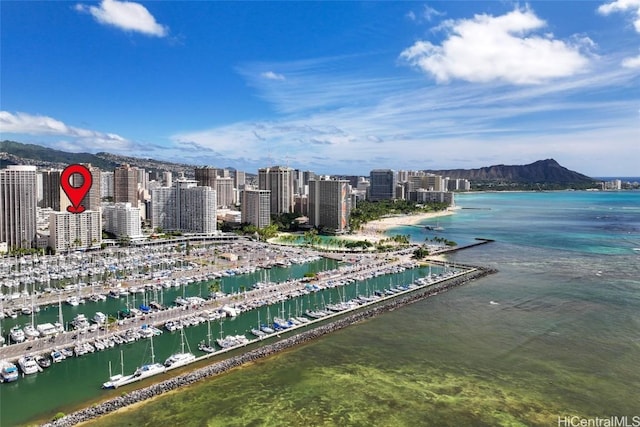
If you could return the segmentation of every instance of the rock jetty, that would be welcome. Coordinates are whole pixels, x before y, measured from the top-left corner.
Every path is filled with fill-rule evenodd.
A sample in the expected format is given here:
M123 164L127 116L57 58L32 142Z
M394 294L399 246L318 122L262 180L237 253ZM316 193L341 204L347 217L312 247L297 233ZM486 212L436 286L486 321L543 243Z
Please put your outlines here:
M160 395L166 392L190 385L203 379L217 375L249 362L264 358L288 348L304 343L361 321L420 300L496 272L494 269L476 267L465 274L426 288L422 288L411 293L373 305L346 316L271 344L265 345L242 354L175 377L106 401L102 403L80 410L43 425L47 427L67 427L99 417L125 407Z

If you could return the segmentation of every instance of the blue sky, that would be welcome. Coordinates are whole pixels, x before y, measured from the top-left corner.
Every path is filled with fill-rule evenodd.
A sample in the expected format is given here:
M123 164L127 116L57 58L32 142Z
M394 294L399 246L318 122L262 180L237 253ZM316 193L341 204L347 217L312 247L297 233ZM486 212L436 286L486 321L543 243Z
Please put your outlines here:
M472 168L497 164L522 164L553 157L563 165L591 176L640 176L640 0L588 1L547 1L530 3L463 1L431 2L128 2L105 0L100 2L0 1L0 137L69 151L108 152L255 171L260 167L281 164L325 174L367 174L373 168L411 169Z

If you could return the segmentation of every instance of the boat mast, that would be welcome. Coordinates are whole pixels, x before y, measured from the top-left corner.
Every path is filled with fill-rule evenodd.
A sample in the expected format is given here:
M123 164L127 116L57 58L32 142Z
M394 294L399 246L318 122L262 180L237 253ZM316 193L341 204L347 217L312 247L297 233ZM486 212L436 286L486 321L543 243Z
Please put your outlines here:
M59 322L63 329L64 329L64 324L62 310L61 301L61 297L59 293Z
M154 364L155 362L155 357L153 345L153 334L150 338L151 352L151 359L152 357L151 363Z

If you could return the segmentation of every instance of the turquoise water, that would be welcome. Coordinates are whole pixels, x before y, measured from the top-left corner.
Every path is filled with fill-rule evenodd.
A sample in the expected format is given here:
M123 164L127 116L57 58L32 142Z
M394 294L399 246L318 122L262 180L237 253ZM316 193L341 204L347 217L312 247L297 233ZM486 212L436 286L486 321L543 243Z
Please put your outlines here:
M94 425L294 425L429 426L492 425L557 426L558 416L603 417L640 415L640 250L640 196L640 192L544 192L536 193L491 193L459 195L457 202L463 209L438 221L445 230L437 233L414 227L400 227L389 234L410 234L416 242L438 235L465 244L477 237L492 238L497 242L449 255L453 261L495 266L500 272L456 289L353 326L278 355L158 399L134 409L98 420Z
M438 221L445 230L437 234L414 227L402 227L389 233L410 234L417 242L437 235L465 244L477 237L493 238L496 242L450 255L454 261L495 266L499 273L335 333L272 358L153 401L138 408L101 419L93 425L237 425L484 426L556 426L563 416L600 417L640 415L640 252L640 206L640 192L597 193L582 192L494 193L460 195L457 200L464 209Z

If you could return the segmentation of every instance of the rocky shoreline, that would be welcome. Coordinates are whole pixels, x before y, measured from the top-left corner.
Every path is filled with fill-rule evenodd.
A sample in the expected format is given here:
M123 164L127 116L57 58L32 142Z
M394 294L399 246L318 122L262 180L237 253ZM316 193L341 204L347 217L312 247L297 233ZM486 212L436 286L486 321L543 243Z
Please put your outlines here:
M332 322L267 345L254 349L245 353L178 376L164 381L123 395L67 415L57 420L47 423L43 426L52 427L72 426L101 416L136 403L155 397L169 391L192 384L203 379L217 375L249 362L264 358L291 347L304 343L363 320L426 298L438 293L496 272L494 269L475 267L475 270L443 282L436 286L419 289L412 293L393 299L385 301Z

